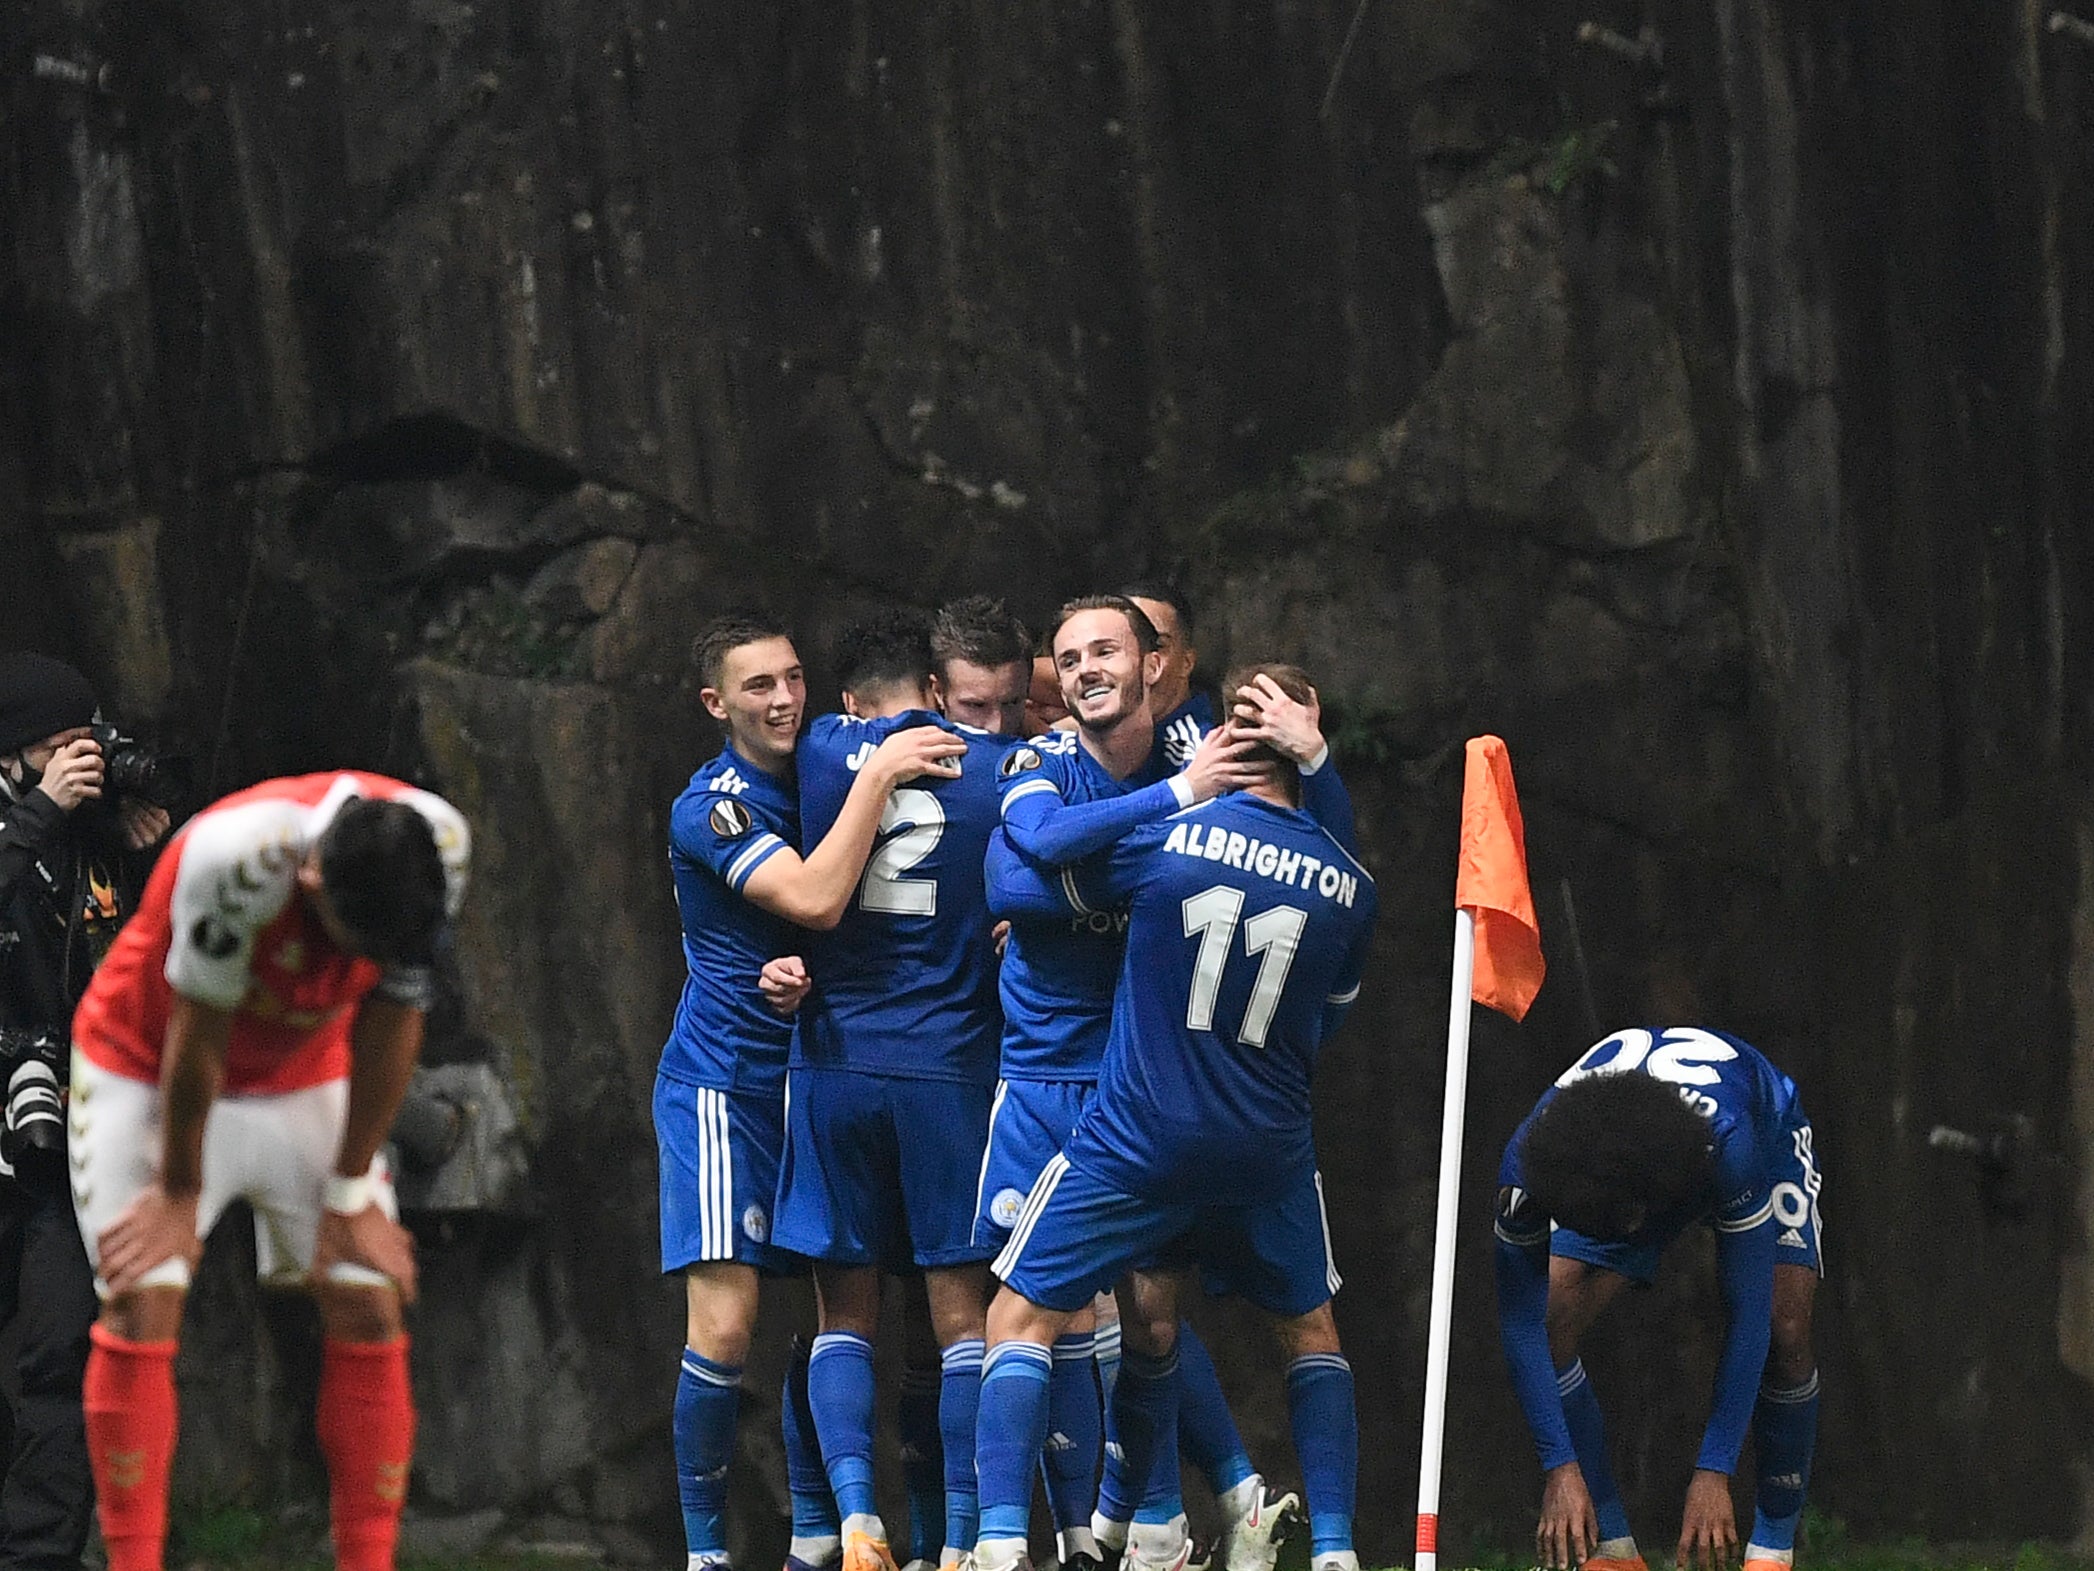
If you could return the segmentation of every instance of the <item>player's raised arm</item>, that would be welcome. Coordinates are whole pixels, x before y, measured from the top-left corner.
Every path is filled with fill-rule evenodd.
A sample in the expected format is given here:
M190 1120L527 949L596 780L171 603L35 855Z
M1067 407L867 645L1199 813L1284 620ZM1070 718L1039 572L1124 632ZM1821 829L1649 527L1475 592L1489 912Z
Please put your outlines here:
M922 776L953 778L957 772L951 761L966 752L965 741L937 727L925 724L898 731L879 744L857 773L836 820L818 846L803 858L781 840L746 876L740 891L753 903L800 926L821 930L834 928L848 904L871 853L887 801L895 787Z
M1330 756L1330 748L1320 728L1320 703L1312 686L1306 703L1290 697L1270 676L1261 674L1232 695L1231 728L1237 735L1262 741L1295 761L1302 778L1302 807L1350 853L1357 853L1355 814L1350 797Z
M1015 850L1049 867L1062 867L1107 848L1135 828L1231 790L1242 789L1260 777L1256 768L1244 761L1251 745L1217 730L1208 733L1183 772L1123 796L1076 804L1065 802L1052 780L1037 772L1039 753L1028 768L1013 751L1019 766L1002 798L1003 823Z

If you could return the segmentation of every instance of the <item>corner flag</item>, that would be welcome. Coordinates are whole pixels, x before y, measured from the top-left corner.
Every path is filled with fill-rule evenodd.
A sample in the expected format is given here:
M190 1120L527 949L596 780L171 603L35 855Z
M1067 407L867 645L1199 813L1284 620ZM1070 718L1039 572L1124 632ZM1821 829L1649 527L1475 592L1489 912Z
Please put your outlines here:
M1454 904L1475 912L1476 926L1472 999L1517 1020L1523 1019L1543 981L1546 969L1528 880L1523 823L1506 746L1496 735L1486 735L1467 742L1460 853Z
M1527 874L1524 835L1507 749L1499 737L1488 735L1467 742L1459 858L1455 894L1454 949L1434 1262L1431 1287L1424 1427L1422 1435L1415 1571L1438 1571L1439 1503L1451 1337L1458 1202L1472 999L1521 1020L1542 984L1545 969Z

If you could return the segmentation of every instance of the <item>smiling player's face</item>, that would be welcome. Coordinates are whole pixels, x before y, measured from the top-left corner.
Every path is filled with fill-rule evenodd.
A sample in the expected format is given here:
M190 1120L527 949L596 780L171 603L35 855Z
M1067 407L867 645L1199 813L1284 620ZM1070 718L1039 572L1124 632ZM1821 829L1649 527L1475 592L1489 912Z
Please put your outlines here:
M774 773L791 759L804 711L806 695L803 669L791 639L780 637L755 641L730 650L723 659L720 686L703 688L701 698L714 718L726 727L735 749L751 763Z
M1087 731L1108 731L1141 709L1158 660L1154 654L1144 656L1125 614L1114 609L1084 610L1070 617L1056 633L1054 657L1065 705Z

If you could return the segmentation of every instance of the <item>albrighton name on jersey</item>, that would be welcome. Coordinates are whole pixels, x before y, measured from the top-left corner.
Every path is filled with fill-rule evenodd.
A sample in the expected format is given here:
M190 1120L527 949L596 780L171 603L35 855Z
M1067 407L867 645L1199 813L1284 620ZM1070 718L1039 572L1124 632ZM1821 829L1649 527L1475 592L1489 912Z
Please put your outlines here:
M996 995L996 959L984 892L983 865L988 839L997 822L997 778L1007 741L922 710L875 720L828 714L811 722L798 750L802 833L806 844L817 844L835 822L857 771L890 734L915 726L936 725L967 743L958 778L923 776L893 790L883 811L877 841L854 896L834 931L813 935L807 955L815 987L799 1012L790 1062L796 1067L841 1067L911 1078L994 1084L1000 1023Z
M174 994L233 1014L223 1082L226 1093L294 1091L347 1075L354 1007L371 992L426 1009L434 987L424 967L382 968L335 945L297 881L299 867L344 804L361 797L405 802L428 820L445 870L447 911L454 915L462 902L469 863L470 833L456 809L439 797L386 776L346 771L268 781L227 797L195 816L172 840L149 879L139 910L119 934L75 1015L74 1041L91 1063L127 1078L158 1082Z
M781 1090L792 1026L765 1005L757 983L767 960L799 950L798 929L744 897L749 878L774 856L799 842L799 809L794 787L751 765L730 746L695 773L671 809L670 860L688 971L660 1068L664 1075L687 1084L723 1089Z
M1131 836L1075 879L1076 892L1092 910L1129 902L1127 946L1099 1088L1065 1150L1070 1163L1126 1193L1172 1203L1228 1205L1269 1202L1314 1173L1309 1091L1316 1058L1330 1024L1357 995L1377 904L1373 880L1308 813L1237 793L1195 807Z

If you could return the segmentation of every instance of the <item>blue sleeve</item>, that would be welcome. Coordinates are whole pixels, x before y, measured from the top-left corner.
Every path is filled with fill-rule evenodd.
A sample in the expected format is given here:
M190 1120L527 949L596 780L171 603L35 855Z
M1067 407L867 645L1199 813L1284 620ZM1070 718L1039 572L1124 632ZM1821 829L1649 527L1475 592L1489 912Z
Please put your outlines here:
M1073 872L1047 872L1012 848L1006 830L999 828L991 834L984 867L987 904L991 917L1000 920L1068 917L1076 909L1069 900Z
M1050 867L1066 866L1113 845L1129 832L1179 810L1183 805L1167 779L1123 796L1079 804L1067 803L1056 789L1019 789L1004 794L1001 819L1014 847L1023 854Z
M1776 1260L1777 1225L1770 1214L1748 1229L1717 1228L1718 1271L1730 1317L1724 1347L1718 1365L1713 1406L1696 1467L1726 1474L1734 1472L1752 1414L1771 1340L1772 1279Z
M1364 926L1340 972L1334 989L1326 998L1322 1013L1321 1040L1326 1040L1335 1032L1352 1005L1358 998L1366 958L1371 942L1373 928L1371 918Z
M786 841L730 793L709 792L682 796L672 811L670 840L674 850L722 880L733 891L740 893L755 870L786 846Z
M1529 1425L1544 1472L1576 1459L1563 1408L1546 1329L1549 1264L1546 1230L1536 1243L1510 1243L1504 1235L1502 1224L1495 1248L1497 1298L1501 1341L1515 1393Z
M1126 906L1140 886L1153 851L1163 842L1168 830L1161 824L1149 824L1126 834L1109 850L1091 856L1065 880L1078 914Z
M1350 854L1357 856L1356 822L1352 801L1332 758L1326 753L1325 763L1313 773L1302 775L1302 807Z

